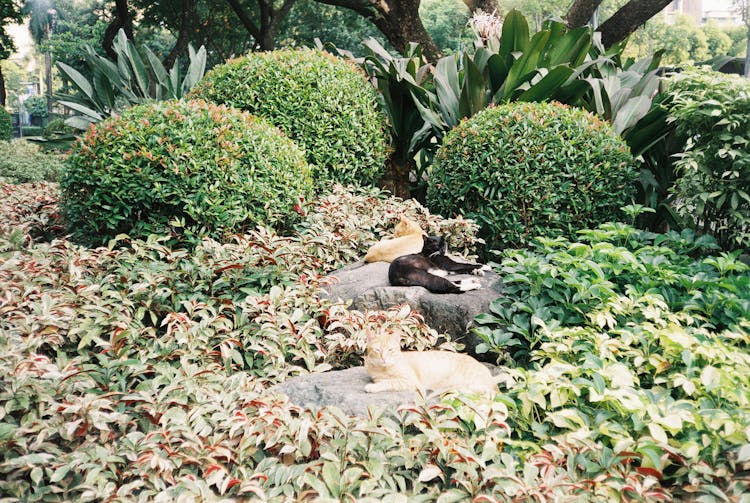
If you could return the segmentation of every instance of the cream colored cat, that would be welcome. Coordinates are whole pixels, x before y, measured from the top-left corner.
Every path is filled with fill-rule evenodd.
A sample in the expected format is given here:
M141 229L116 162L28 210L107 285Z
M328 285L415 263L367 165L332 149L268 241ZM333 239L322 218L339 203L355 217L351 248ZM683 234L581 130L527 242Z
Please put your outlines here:
M423 244L423 232L419 224L403 216L400 221L396 226L394 230L394 238L390 239L383 239L377 243L371 246L364 258L365 263L382 261L385 262L391 262L400 256L418 253L422 250Z
M389 333L368 335L365 362L365 369L374 382L365 385L365 392L372 393L385 391L414 390L430 390L435 392L454 391L483 394L492 396L497 391L495 379L488 368L469 355L444 351L420 351L402 352L400 346L400 337Z

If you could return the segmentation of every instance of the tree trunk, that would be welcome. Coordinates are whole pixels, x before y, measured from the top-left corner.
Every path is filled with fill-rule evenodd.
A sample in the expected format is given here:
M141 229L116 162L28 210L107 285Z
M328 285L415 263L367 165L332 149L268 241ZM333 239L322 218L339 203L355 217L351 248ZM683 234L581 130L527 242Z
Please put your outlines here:
M4 76L2 72L2 68L0 65L0 106L6 107L6 92L5 81Z
M254 48L263 51L269 51L274 49L275 45L275 32L277 27L289 11L293 5L295 0L287 0L278 11L275 10L271 1L263 0L258 0L260 24L256 24L243 7L238 0L227 0L228 3L238 17L240 21L255 41Z
M576 28L584 26L591 20L596 10L602 2L602 0L576 0L571 6L566 14L565 21L569 28Z
M750 80L750 23L748 26L747 38L746 53L744 67L744 76Z
M462 0L469 9L472 14L479 11L484 12L490 14L500 14L498 5L497 0Z
M104 50L110 59L116 60L117 56L113 49L113 43L120 29L123 29L128 39L134 40L133 31L132 19L129 12L128 0L115 0L115 9L114 18L108 26L105 31L102 44Z
M412 170L412 166L410 162L402 162L391 157L386 164L386 173L381 183L382 188L389 191L395 196L404 199L408 199L412 196L409 191L409 175Z
M599 26L597 30L601 32L602 36L602 43L606 49L624 40L638 28L670 4L672 0L631 0L622 7L612 16Z
M45 63L45 91L47 102L47 117L51 116L52 110L53 101L52 90L52 57L50 52L46 52L44 55Z
M170 70L174 65L178 57L183 54L187 48L192 27L193 20L197 18L195 11L196 2L189 0L182 0L181 5L180 32L172 49L162 62L166 70Z
M435 64L442 54L423 25L419 15L420 0L315 0L322 3L347 8L356 12L371 21L394 47L403 54L409 42L418 43L422 48L424 56L430 63Z

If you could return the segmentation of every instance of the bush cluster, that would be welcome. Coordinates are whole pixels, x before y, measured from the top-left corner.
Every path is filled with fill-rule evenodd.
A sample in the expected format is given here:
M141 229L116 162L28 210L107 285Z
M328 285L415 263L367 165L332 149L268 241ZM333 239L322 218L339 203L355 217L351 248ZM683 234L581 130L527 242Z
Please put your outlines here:
M670 114L676 123L677 132L685 142L685 148L674 164L678 177L672 189L675 199L675 208L688 224L693 225L701 232L713 235L724 249L750 248L750 81L739 76L724 74L707 69L690 68L668 80L668 93L671 98Z
M740 499L747 488L750 377L748 367L748 267L729 255L692 260L689 255L710 245L710 239L685 235L656 236L616 223L585 233L583 241L541 240L537 249L508 252L501 266L516 299L492 303L500 322L485 317L483 327L501 352L514 337L528 342L530 366L502 367L504 379L494 401L453 393L394 409L374 410L365 417L347 416L334 406L311 410L280 395L274 386L293 375L361 364L365 339L373 331L399 331L408 349L424 349L438 345L438 334L407 308L362 312L320 298L320 272L348 256L329 245L357 231L382 224L376 216L396 209L409 213L420 209L364 190L352 195L339 189L317 200L297 234L284 237L264 227L224 244L206 238L190 252L166 246L170 235L132 241L128 247L86 249L65 239L30 246L5 255L0 277L3 305L0 326L0 495L13 500L42 500L51 495L66 501L119 499L156 500L412 500L416 501L523 500L639 500ZM0 247L4 223L16 213L15 207L0 204ZM354 216L342 225L339 214ZM353 239L374 239L369 232Z
M59 180L64 165L63 158L59 155L45 152L37 145L21 139L9 141L0 141L0 177L11 183L21 183Z
M192 91L189 96L238 108L267 119L286 133L304 149L309 163L314 166L316 182L323 186L329 182L371 184L380 178L385 166L387 145L386 122L384 115L378 111L376 93L363 74L355 65L324 52L311 50L280 50L272 52L254 53L213 68Z
M10 115L4 107L0 107L0 141L10 141L13 137L12 119Z
M70 230L77 241L88 244L101 244L123 232L135 237L156 233L174 232L174 240L190 242L204 235L220 239L262 223L281 229L292 222L296 207L311 194L310 169L298 147L276 128L241 111L199 101L185 102L168 101L137 106L92 128L72 149L61 185L64 197L64 211Z
M42 135L46 138L50 138L60 134L72 134L77 130L65 124L65 120L62 118L56 118L48 122L49 123L44 127Z
M525 103L519 102L486 109L460 124L446 135L436 157L427 194L427 204L431 210L446 215L461 214L478 221L481 227L481 234L490 248L521 247L535 236L574 236L576 231L618 217L620 208L630 201L634 193L634 182L637 176L632 155L624 141L614 132L611 126L587 112L556 103Z

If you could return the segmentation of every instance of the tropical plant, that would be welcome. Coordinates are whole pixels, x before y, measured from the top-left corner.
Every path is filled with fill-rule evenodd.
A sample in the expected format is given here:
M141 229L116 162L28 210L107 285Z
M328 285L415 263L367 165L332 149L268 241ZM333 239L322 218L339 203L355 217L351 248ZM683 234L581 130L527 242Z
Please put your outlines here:
M605 49L589 28L567 29L563 23L552 21L544 23L543 29L532 36L526 19L517 11L511 11L502 22L490 14L475 15L472 22L476 36L475 44L456 54L441 58L433 69L427 65L418 46L411 44L403 57L394 57L374 40L366 40L367 56L358 62L365 68L380 92L382 105L389 115L394 147L390 169L395 192L402 194L412 172L418 184L424 184L434 151L444 135L465 118L470 117L490 105L516 101L558 101L588 109L612 122L617 132L624 136L635 156L639 156L664 139L672 129L666 122L666 110L653 103L660 80L657 71L659 55L631 64L622 64L622 46ZM412 194L422 193L418 187L412 186Z
M676 211L699 232L713 235L724 249L750 249L750 82L738 76L722 74L705 68L691 68L670 77L667 90L671 99L669 111L679 136L686 142L682 153L677 156L675 167L678 176L672 189Z
M88 78L72 67L62 62L56 64L66 79L71 82L77 94L59 94L55 97L59 103L79 114L65 120L66 124L81 130L87 129L90 125L121 111L130 106L154 100L180 99L204 76L206 61L206 51L204 46L197 51L189 47L189 66L184 76L181 75L179 63L174 65L168 72L155 54L146 47L142 48L145 58L141 56L132 41L127 38L124 31L120 30L113 45L113 49L117 55L117 61L112 61L96 53L91 47L87 47L88 56L87 60L92 76Z
M610 220L634 195L637 174L634 161L627 146L609 124L582 110L555 103L512 103L485 109L469 119L463 121L445 136L432 170L427 196L428 207L435 212L448 215L461 214L480 223L480 236L486 240L490 250L525 246L534 235L573 237L582 228Z
M175 242L194 244L206 235L225 240L232 234L262 224L281 229L295 221L296 207L310 195L312 188L309 168L300 149L276 128L244 112L200 101L163 101L135 106L89 130L70 153L61 183L65 217L75 240L88 244L104 244L122 232L134 237L144 237L151 233L171 232Z
M391 153L389 157L384 186L398 196L407 196L423 192L421 185L425 183L425 174L415 160L420 153L429 158L437 146L433 140L434 135L431 126L424 120L422 111L434 100L433 94L424 86L429 86L430 68L417 44L409 44L403 57L394 57L375 39L371 38L363 41L366 52L364 59L356 60L351 54L344 51L339 52L360 64L367 73L377 90L381 109L386 113L391 137ZM409 190L410 174L416 173L417 184Z
M568 31L562 23L551 21L540 31L530 36L528 24L522 14L513 10L503 20L501 33L489 33L474 50L464 50L460 55L444 57L436 65L434 78L437 107L442 123L432 123L440 131L447 132L457 125L462 118L470 117L491 104L498 104L510 101L546 101L555 100L574 105L587 89L585 83L575 80L574 71L586 58L592 42L591 32L587 27Z
M314 170L316 183L324 187L332 182L372 184L379 179L385 166L387 146L386 119L377 107L376 94L359 69L351 63L321 51L305 49L254 53L213 68L190 93L191 97L238 108L267 119L300 144Z

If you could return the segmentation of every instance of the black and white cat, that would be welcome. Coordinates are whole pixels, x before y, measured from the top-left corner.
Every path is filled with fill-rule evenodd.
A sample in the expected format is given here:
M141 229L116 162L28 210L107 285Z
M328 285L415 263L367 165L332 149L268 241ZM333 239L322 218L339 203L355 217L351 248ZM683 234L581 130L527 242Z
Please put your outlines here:
M390 284L394 286L421 286L434 293L460 293L481 288L481 283L475 278L452 281L446 278L450 273L484 275L484 271L490 270L489 266L478 264L456 262L447 256L447 244L444 236L423 236L423 247L421 253L401 256L393 260L389 268L388 275Z

